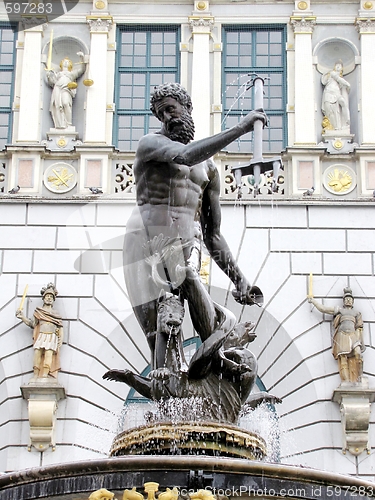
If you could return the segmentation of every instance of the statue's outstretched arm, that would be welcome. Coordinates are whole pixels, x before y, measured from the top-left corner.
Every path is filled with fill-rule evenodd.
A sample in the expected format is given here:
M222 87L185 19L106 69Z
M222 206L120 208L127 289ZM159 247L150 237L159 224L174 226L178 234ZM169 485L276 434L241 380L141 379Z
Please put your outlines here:
M333 315L336 314L336 311L334 307L325 306L317 301L312 297L308 297L308 302L313 304L320 312L329 314Z
M249 113L236 125L213 136L193 142L185 146L184 151L174 157L172 160L177 163L185 165L192 166L208 159L238 138L254 129L254 124L257 120L261 120L265 125L267 122L267 118L263 110L256 110Z
M229 144L243 135L253 130L255 121L260 120L264 123L268 122L265 113L261 110L256 111L252 111L247 115L237 124L231 128L210 137L189 143L185 145L176 141L172 141L162 134L150 134L145 136L140 140L137 151L137 157L144 163L150 161L181 164L189 166L193 166L210 158Z

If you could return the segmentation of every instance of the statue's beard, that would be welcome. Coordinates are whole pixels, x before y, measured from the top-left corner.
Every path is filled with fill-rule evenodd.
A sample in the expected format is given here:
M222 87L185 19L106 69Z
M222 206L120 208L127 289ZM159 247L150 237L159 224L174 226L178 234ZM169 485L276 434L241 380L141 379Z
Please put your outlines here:
M165 128L166 134L171 140L187 144L194 139L195 126L192 118L190 114L187 110L183 110L180 117L171 119L168 123L165 124Z

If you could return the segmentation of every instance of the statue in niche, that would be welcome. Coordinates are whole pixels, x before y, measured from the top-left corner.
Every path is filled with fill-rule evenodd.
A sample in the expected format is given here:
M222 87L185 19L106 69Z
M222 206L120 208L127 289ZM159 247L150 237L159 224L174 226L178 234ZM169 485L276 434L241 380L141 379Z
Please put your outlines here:
M60 71L56 71L51 69L47 69L46 76L48 84L53 88L50 103L50 112L56 129L65 129L72 125L72 109L73 99L76 95L77 90L77 85L76 80L85 72L84 52L79 52L76 54L80 57L80 61L74 68L73 62L67 57L61 60L60 65Z
M338 60L335 64L333 69L324 74L321 79L324 88L322 100L323 124L324 130L332 130L343 131L349 134L350 124L349 101L350 84L343 77L343 64L341 60Z
M194 124L191 116L192 102L185 89L177 83L168 83L155 88L151 98L151 110L162 124L160 132L146 135L140 140L133 168L136 188L137 206L127 223L124 250L124 274L130 300L136 317L148 341L151 353L151 379L144 379L127 371L111 370L105 374L104 378L126 382L148 397L158 400L168 397L203 396L218 400L209 377L214 377L218 386L222 361L214 362L211 357L218 353L235 327L236 321L233 313L214 302L199 277L202 248L203 243L212 258L236 286L232 293L235 300L244 305L262 304L263 297L259 287L251 286L239 268L220 230L221 213L219 200L220 192L219 173L211 157L237 138L253 130L254 123L259 119L264 125L268 119L262 110L252 111L233 127L208 138L193 142ZM232 384L228 383L227 400L221 407L228 412L226 420L234 422L239 411L240 399L238 391L251 369L245 360L237 363L230 357L222 370L232 372L228 365L236 370L239 380L231 373ZM182 321L175 318L186 300L193 325L203 343L191 362L188 370L184 367L180 326ZM164 292L176 296L175 303L167 317L158 297Z
M33 376L32 381L42 378L52 377L57 379L57 373L60 369L59 353L63 340L63 328L62 319L59 313L53 309L53 305L58 293L54 283L50 283L41 289L41 293L43 300L43 306L35 309L32 320L24 316L21 309L16 310L16 317L22 320L28 326L33 329L33 346L34 350L33 367Z
M348 287L344 289L343 302L343 307L337 306L333 307L325 306L318 302L312 297L308 297L308 301L314 305L320 312L333 315L333 326L332 353L335 359L338 361L339 371L342 382L362 383L363 365L362 353L365 349L363 338L363 322L361 313L353 308L354 300L351 289Z

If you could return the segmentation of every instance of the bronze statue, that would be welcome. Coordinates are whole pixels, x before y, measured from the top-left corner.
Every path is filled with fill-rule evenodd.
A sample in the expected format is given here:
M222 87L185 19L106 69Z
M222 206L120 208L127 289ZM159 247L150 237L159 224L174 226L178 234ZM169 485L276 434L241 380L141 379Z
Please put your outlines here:
M21 308L16 311L16 317L22 320L28 326L34 330L33 337L33 346L34 350L33 369L34 375L32 381L41 378L45 378L49 376L56 378L57 373L60 369L59 355L59 351L63 341L63 326L61 316L57 311L53 309L53 305L58 293L54 283L50 283L41 289L41 293L43 300L43 306L35 308L33 320L24 316Z
M332 307L325 306L316 301L313 297L309 297L308 301L314 305L320 312L333 315L333 328L334 332L332 342L332 353L334 357L338 362L340 377L343 382L361 382L363 373L363 364L362 353L365 349L363 338L363 323L361 313L353 308L354 300L351 288L344 288L343 303L343 307L336 306Z
M220 230L221 217L219 197L220 193L219 173L211 157L230 143L251 130L258 119L265 125L267 118L262 110L252 111L233 127L208 138L192 142L194 135L191 100L185 89L177 83L168 83L155 88L151 98L151 111L163 123L159 132L146 135L140 140L133 168L136 188L137 206L127 223L124 250L124 272L128 293L135 315L147 338L151 352L151 378L145 378L126 370L110 370L102 378L126 382L146 397L158 401L170 398L202 398L208 419L236 422L242 405L246 400L254 384L257 364L254 355L243 347L250 328L237 325L233 313L213 302L199 276L203 243L213 259L232 281L236 288L232 293L236 301L242 304L262 305L263 295L257 286L251 286L237 265ZM187 367L183 352L181 328L186 300L193 325L203 343ZM228 344L232 333L237 341L232 345ZM262 395L263 399L275 400L274 396Z
M124 273L130 300L136 316L149 342L153 369L162 368L165 346L158 346L158 352L155 356L155 339L151 334L157 330L157 306L160 290L176 294L187 301L193 324L203 342L218 328L222 313L216 307L199 278L200 250L203 242L211 256L237 287L233 292L235 299L242 304L262 303L261 290L250 285L236 263L220 230L220 188L219 173L211 157L227 145L252 129L256 120L266 123L266 115L260 110L251 112L233 127L208 138L192 142L194 135L194 124L191 116L192 106L190 97L182 86L176 83L168 83L155 88L151 101L151 109L162 125L159 132L146 135L140 140L133 168L136 188L137 206L127 224L124 251Z

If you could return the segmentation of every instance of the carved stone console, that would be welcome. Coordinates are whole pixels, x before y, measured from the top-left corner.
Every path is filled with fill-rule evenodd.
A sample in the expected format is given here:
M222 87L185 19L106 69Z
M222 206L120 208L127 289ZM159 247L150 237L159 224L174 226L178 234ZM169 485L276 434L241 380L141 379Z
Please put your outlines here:
M64 387L53 380L47 379L37 379L37 382L31 382L27 385L21 387L21 392L24 399L28 401L28 413L30 428L30 440L28 449L30 452L33 445L37 451L42 452L51 447L54 452L55 446L55 428L57 405L58 401L66 398Z
M375 389L368 388L368 381L364 376L361 383L343 383L334 391L332 400L340 405L341 418L343 434L343 445L342 449L344 454L348 451L355 456L359 456L365 449L369 454L369 434L368 436L371 405L375 399Z

